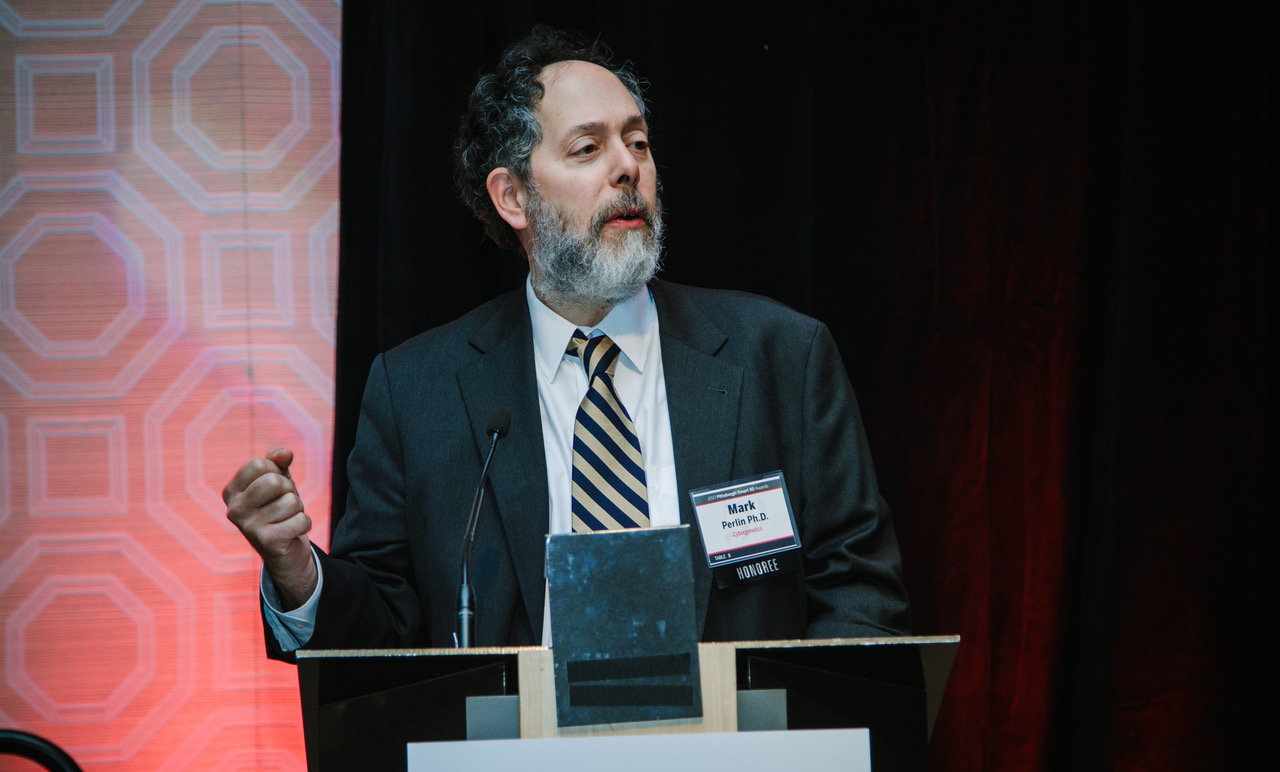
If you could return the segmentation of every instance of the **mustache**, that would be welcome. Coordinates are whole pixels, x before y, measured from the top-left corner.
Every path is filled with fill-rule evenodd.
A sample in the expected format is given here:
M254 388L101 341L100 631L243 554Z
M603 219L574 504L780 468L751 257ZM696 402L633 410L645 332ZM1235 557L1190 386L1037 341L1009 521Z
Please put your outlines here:
M590 231L594 237L598 238L607 222L622 215L627 215L641 219L649 229L654 226L654 218L661 213L660 204L651 205L646 198L635 189L629 189L622 191L616 199L600 209L592 219L590 226Z

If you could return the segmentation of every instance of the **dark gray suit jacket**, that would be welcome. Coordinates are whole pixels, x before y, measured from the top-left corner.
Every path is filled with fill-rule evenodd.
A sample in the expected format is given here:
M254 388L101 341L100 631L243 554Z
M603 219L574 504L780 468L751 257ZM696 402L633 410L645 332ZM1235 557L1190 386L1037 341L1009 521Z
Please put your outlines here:
M493 408L504 405L513 416L509 434L498 446L473 550L471 574L477 597L476 641L480 645L537 645L542 639L548 491L529 315L523 287L387 352L374 362L366 388L355 446L349 460L350 496L330 554L320 557L325 578L310 648L452 646L462 539L475 485L488 444L484 425ZM784 471L802 546L804 570L728 589L717 589L705 559L688 495L681 498L681 521L691 525L696 623L702 640L745 640L906 634L910 624L897 544L887 507L879 494L855 396L827 327L773 301L747 294L691 288L655 280L650 285L656 302L679 489L685 491L779 469ZM273 634L267 632L268 648L278 655Z

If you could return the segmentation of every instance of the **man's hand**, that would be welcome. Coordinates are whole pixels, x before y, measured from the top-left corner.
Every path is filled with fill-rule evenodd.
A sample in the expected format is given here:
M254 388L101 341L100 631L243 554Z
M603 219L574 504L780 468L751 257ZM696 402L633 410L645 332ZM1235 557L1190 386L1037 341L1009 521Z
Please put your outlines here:
M294 459L293 451L280 449L267 454L265 458L255 458L241 467L222 492L228 519L239 528L251 545L261 556L268 573L275 584L285 611L299 607L314 593L318 579L309 539L307 535L312 525L288 470Z

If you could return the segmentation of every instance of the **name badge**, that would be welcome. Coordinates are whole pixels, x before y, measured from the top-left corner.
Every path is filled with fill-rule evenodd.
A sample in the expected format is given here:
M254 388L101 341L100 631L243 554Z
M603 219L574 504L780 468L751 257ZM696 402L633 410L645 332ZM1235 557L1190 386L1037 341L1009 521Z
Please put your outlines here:
M800 569L799 542L782 471L776 471L756 477L742 479L689 491L709 565L722 588Z

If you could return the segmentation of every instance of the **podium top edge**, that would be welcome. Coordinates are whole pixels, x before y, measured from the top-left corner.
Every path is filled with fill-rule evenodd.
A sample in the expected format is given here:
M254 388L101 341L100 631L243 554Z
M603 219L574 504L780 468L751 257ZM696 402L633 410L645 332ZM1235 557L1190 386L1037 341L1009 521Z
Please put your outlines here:
M815 647L824 646L879 646L894 645L901 646L958 644L961 640L960 635L948 635L944 636L893 636L850 638L802 639L727 642L713 645L726 645L738 649Z
M297 650L296 657L301 660L368 657L401 657L473 655L494 656L509 656L527 652L550 651L542 646L521 646L515 647L429 648L335 649ZM961 636L956 635L940 636L916 636L773 640L699 643L700 647L712 646L739 649L791 648L818 647L822 646L955 645L961 641Z
M511 647L432 648L383 648L361 649L299 649L294 653L298 659L341 658L370 657L464 655L516 655L523 652L550 651L542 646L515 646Z

